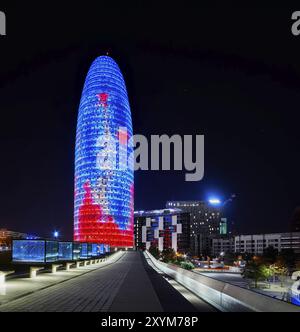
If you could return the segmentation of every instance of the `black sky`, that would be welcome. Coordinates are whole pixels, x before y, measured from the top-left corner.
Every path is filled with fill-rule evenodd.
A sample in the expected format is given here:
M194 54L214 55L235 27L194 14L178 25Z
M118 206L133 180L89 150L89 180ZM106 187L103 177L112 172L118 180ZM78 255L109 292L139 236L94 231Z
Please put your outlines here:
M1 9L7 14L7 36L0 38L0 104L2 116L0 138L1 157L0 178L2 189L0 193L0 227L36 233L47 236L57 227L67 238L72 235L74 147L77 113L85 76L93 59L109 50L111 55L118 63L126 80L133 118L134 132L149 136L153 134L205 134L205 178L199 183L184 182L184 172L137 172L135 176L135 209L161 208L169 199L203 199L210 193L216 193L224 199L234 192L238 197L227 210L241 232L286 231L294 208L300 204L300 132L299 128L300 76L300 38L291 34L291 15L296 7L185 7L182 3L179 7L107 6L100 1L86 1L81 4L49 5L44 3L36 5L24 4L13 5L13 1L9 1L9 5L1 4Z

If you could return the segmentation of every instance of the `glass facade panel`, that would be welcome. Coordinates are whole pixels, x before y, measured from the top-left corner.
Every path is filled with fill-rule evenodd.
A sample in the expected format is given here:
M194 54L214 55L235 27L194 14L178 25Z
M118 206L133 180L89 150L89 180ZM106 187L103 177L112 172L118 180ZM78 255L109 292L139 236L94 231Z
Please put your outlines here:
M13 240L12 247L12 262L21 262L28 263L32 262L41 263L51 263L57 261L85 259L92 257L101 256L99 255L107 252L107 246L102 244L92 243L65 242L65 241L60 242L52 240Z
M81 258L80 255L81 257L82 244L80 243L73 243L73 260L77 260Z
M45 261L48 262L54 262L58 260L58 246L59 246L57 241L46 241L46 250Z
M99 247L100 245L100 254L104 254L105 252L104 244L100 244Z
M58 256L59 260L72 260L73 258L73 243L71 242L59 242L59 247Z
M100 255L100 245L98 244L92 244L92 257L95 257Z
M110 246L111 245L107 244L105 246L104 244L105 253L109 253L110 251Z
M85 259L88 258L88 244L86 243L81 243L81 248L80 257L81 259Z
M93 251L92 245L93 244L89 243L87 245L87 258L93 257L92 256L92 249Z
M12 253L12 258L13 262L31 262L44 263L45 259L45 241L41 240L13 240Z

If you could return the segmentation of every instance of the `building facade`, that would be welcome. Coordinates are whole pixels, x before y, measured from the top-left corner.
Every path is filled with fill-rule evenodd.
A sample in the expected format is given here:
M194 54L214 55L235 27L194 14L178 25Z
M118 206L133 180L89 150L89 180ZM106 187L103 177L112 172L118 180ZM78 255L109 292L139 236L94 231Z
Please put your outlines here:
M74 241L85 242L98 242L110 245L112 247L133 247L133 202L134 188L133 167L131 157L133 150L132 145L128 144L132 134L132 124L131 115L125 83L119 67L113 59L107 56L100 56L92 63L86 78L80 102L77 125L75 158L74 233Z
M190 215L178 209L162 209L164 210L142 211L136 211L134 214L135 222L135 226L134 230L135 234L135 245L137 249L141 249L143 250L148 249L152 246L156 247L161 251L168 248L172 248L176 252L180 252L185 253L189 251L190 243Z
M214 238L212 241L212 255L215 256L220 256L224 255L228 253L234 253L235 251L235 239L232 237L228 237L222 238L224 237L220 237L218 238Z
M181 210L190 214L190 253L195 256L208 255L212 254L212 240L220 235L220 233L228 228L223 224L226 223L226 219L221 220L221 207L218 205L213 205L208 202L204 201L168 201L166 204L166 208L177 208Z
M263 251L268 247L272 247L280 252L285 249L293 249L296 254L300 254L300 232L287 232L285 233L275 233L263 234L247 235L243 235L235 236L235 252L238 253L246 253L244 252L255 254L263 254Z
M5 229L0 229L0 251L4 251L11 250L12 246L12 243L13 239L38 239L39 237L32 235L31 235L24 233L12 231Z
M286 232L284 233L273 233L263 234L243 235L239 235L234 237L220 238L220 237L213 239L212 250L214 256L218 256L222 253L248 253L258 255L262 255L265 249L269 247L272 247L280 252L286 249L292 249L296 254L300 254L300 232Z

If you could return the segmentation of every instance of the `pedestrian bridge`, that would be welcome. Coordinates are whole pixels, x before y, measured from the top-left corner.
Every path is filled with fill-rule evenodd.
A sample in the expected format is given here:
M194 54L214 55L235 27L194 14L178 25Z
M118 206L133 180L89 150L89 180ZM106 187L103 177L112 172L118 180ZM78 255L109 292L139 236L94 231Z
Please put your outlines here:
M164 263L155 259L148 251L146 254L154 266L193 292L216 308L221 311L234 312L246 312L250 311L259 312L300 312L300 307L294 305L283 301L278 300L262 294L231 284L189 271L185 270L174 265Z
M133 251L118 251L104 261L94 261L84 265L77 264L65 266L63 270L58 266L53 273L37 273L35 277L21 277L9 279L0 286L0 312L18 311L35 312L162 312L193 312L228 311L300 311L299 307L258 294L217 280L158 261L148 253L144 253Z
M106 262L72 268L68 270L57 270L55 274L51 273L45 273L37 274L36 278L16 278L7 280L0 296L0 312L20 311L33 312L47 311L68 312L72 311L79 312L177 312L215 311L214 307L195 297L192 303L179 293L166 279L151 268L147 263L142 253L134 251L119 251L111 256Z

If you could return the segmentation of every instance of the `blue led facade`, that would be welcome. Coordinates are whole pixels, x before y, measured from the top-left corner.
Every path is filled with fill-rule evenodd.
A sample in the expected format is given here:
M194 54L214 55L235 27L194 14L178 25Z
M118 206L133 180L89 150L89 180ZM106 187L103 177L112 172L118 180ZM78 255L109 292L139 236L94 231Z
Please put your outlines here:
M56 241L46 240L48 241L45 241L46 246L45 253L45 261L48 262L53 262L57 261L58 257L58 242Z
M61 260L77 260L81 258L82 246L84 244L73 242L59 242L58 245L59 248L58 253L58 259ZM83 258L87 258L89 257L85 257Z
M12 240L12 261L16 263L51 263L59 261L66 261L83 259L87 259L93 257L99 257L110 252L110 249L108 245L97 243L87 243L69 242L49 240Z
M82 244L80 243L73 243L73 260L77 260L81 258L80 257L82 249Z
M86 243L82 243L81 246L80 258L83 259L89 258L88 253L88 244Z
M45 261L45 245L44 241L40 240L33 241L31 240L19 240L17 241L13 241L12 250L12 260L15 262L20 262L24 261L42 263Z
M96 257L100 255L100 245L96 244L92 244L91 256L94 257Z
M72 260L73 258L73 243L71 242L60 242L59 245L59 249L58 254L59 260Z
M12 260L15 262L26 262L45 263L49 263L54 262L58 260L58 243L55 241L47 240L13 240L12 247Z
M74 239L74 241L104 243L114 247L133 247L133 170L128 163L133 152L133 147L128 145L129 141L132 137L132 126L131 115L125 83L119 67L113 59L107 56L100 56L92 64L87 75L81 98L78 117L76 138L75 161Z
M100 247L100 254L104 254L105 253L105 249L103 244L101 244Z

